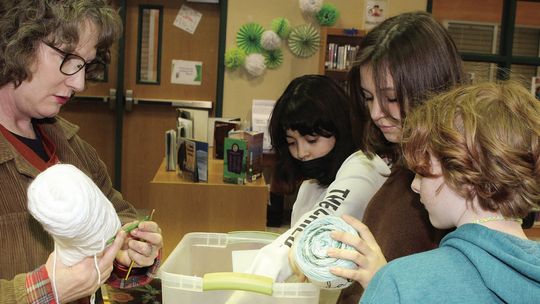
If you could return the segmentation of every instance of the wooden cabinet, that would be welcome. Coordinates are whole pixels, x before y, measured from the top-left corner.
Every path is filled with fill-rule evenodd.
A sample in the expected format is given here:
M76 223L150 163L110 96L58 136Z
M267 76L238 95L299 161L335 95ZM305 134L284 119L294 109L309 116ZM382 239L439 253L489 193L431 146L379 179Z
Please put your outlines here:
M154 219L160 226L164 240L163 257L168 256L187 232L226 232L243 230L264 231L266 227L266 210L269 197L269 189L263 176L254 182L243 185L227 184L223 182L223 160L214 159L209 152L208 175L208 183L195 183L180 176L176 171L165 171L165 162L162 162L149 186L149 209L155 209Z
M362 39L365 35L366 31L353 28L335 28L321 27L321 48L319 62L319 73L322 75L326 75L340 82L344 82L346 80L347 72L351 64L354 60L356 56L356 51Z

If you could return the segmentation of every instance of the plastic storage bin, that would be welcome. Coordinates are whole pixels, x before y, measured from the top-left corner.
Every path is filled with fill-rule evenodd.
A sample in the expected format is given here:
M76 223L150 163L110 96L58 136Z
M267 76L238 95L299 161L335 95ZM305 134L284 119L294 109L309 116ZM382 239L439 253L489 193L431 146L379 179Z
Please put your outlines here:
M159 276L162 284L162 299L164 304L183 303L206 304L226 303L236 291L242 291L242 303L271 304L318 304L320 289L309 283L275 283L269 278L247 274L232 272L232 252L238 250L247 250L258 249L269 243L274 239L276 235L265 233L243 233L190 233L186 234L161 267Z

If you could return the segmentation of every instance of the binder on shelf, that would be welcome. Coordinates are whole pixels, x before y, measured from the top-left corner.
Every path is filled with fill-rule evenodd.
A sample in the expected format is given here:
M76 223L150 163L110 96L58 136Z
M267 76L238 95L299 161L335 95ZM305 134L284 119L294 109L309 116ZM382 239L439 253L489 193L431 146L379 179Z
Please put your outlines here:
M167 130L165 134L165 150L166 170L169 171L174 171L176 170L177 158L177 134L175 130L171 129L172 130Z

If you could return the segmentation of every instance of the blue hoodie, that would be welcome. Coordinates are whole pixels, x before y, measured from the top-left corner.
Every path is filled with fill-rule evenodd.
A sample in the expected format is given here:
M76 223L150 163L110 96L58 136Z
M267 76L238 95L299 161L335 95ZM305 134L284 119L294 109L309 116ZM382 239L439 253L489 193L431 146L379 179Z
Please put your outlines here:
M528 303L540 303L540 242L525 240L475 224L464 224L442 240L439 248L429 251L397 259L388 264L379 271L372 280L359 303Z

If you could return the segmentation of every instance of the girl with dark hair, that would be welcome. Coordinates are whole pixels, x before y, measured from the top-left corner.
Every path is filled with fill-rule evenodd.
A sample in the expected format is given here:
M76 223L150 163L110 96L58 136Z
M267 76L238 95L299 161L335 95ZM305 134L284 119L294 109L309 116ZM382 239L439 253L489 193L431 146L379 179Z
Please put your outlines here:
M367 119L363 140L366 152L380 155L388 160L392 167L390 175L384 184L373 197L367 206L361 222L349 217L346 220L358 229L360 236L336 232L334 238L356 247L357 251L349 251L333 249L327 253L331 256L352 260L359 266L358 270L333 269L333 273L357 281L365 288L375 273L390 260L435 248L447 232L433 228L429 221L428 213L422 206L418 195L411 190L410 186L415 174L403 165L400 143L401 139L402 123L410 111L425 101L431 95L448 90L465 81L461 60L455 45L446 30L426 12L412 12L402 14L388 19L370 31L362 41L356 62L349 72L349 88L351 96L358 113L369 112L371 119ZM357 283L342 291L338 303L358 303L362 289Z
M358 217L362 217L366 205L391 172L386 163L374 153L366 154L359 150L353 139L353 132L360 129L353 126L351 106L346 92L330 78L318 75L306 75L294 79L288 86L276 104L271 117L269 127L272 145L278 157L274 178L280 182L284 189L292 190L300 184L297 198L293 206L291 228L272 243L261 249L250 269L252 273L271 277L277 281L283 281L293 273L287 257L296 236L315 219L323 216L349 214Z

